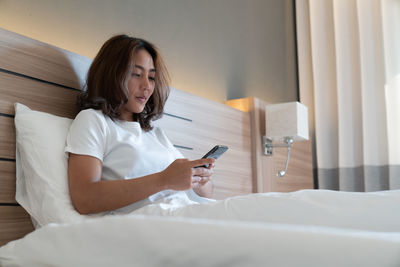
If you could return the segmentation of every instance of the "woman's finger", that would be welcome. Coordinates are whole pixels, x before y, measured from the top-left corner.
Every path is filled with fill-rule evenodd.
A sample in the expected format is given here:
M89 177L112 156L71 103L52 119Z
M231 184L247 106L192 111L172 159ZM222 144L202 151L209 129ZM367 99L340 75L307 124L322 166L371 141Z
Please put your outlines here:
M203 177L207 176L207 177L212 175L213 174L213 170L208 168L194 168L192 169L193 175L194 176L199 176Z
M215 159L213 158L204 158L200 159L191 161L190 162L192 168L201 166L209 164L213 164L215 161Z
M197 183L201 182L202 178L199 176L193 176L192 179L192 183Z
M208 182L209 180L210 182L210 177L203 177L197 176L193 176L192 179L192 184L196 184L196 183L200 184L204 184Z

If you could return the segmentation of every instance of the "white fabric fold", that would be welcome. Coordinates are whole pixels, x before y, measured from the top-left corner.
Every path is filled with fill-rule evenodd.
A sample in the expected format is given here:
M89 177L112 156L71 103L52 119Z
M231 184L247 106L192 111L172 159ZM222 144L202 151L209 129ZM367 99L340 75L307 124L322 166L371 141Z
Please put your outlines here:
M400 262L400 214L396 211L400 202L400 190L368 193L341 192L325 190L303 190L291 193L268 193L234 197L224 200L199 204L191 201L185 192L167 196L161 203L149 205L129 214L86 219L82 222L59 224L50 224L31 233L19 240L13 241L0 248L0 266L139 266L303 266L398 266Z

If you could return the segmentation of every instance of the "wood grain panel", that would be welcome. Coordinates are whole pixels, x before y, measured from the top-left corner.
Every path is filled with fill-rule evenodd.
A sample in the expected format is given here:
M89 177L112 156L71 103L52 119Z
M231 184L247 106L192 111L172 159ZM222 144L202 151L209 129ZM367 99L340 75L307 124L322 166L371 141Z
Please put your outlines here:
M19 206L0 206L0 246L5 244L10 241L21 238L34 230L32 223L29 216L23 208Z
M268 103L256 98L243 98L235 100L228 101L227 104L244 111L250 112L252 118L253 150L253 167L256 162L255 171L258 192L288 192L303 189L314 189L313 181L311 141L295 142L292 148L288 170L285 176L281 178L276 176L277 172L285 168L287 152L287 148L274 148L273 152L273 156L265 156L262 145L262 138L265 134L265 107Z
M250 141L251 136L250 117L248 113L242 112L222 104L211 101L182 91L174 90L171 94L173 101L169 102L166 107L166 112L170 112L193 120L190 127L193 128L186 137L188 139L186 143L194 143L197 141L203 142L203 140L210 141L213 145L221 143L240 151L245 151L249 152L251 150ZM163 128L172 132L165 124ZM206 150L204 146L199 146ZM172 140L174 138L171 134ZM179 138L183 138L181 135ZM246 158L246 160L251 160Z
M295 142L291 150L289 165L286 175L283 177L277 177L276 175L279 171L284 169L286 161L287 153L287 149L276 149L273 159L273 167L268 170L272 172L271 175L270 185L271 191L284 192L289 192L301 189L314 189L313 181L311 141L303 141L301 142Z
M13 159L15 159L15 142L16 144L15 132L14 119L9 117L0 116L0 158Z
M216 144L224 144L229 146L233 151L250 153L250 135L247 131L247 133L242 140L241 135L232 128L240 129L242 126L238 125L248 123L247 121L231 120L230 126L225 124L226 128L215 131L210 129L216 129L211 122L210 124L204 123L194 123L182 121L176 121L180 119L165 117L154 124L163 129L168 137L174 144L193 148L193 151L189 151L181 150L186 154L200 156L204 155L209 150ZM220 118L220 120L226 122L226 118ZM245 132L244 128L242 132ZM210 133L211 130L214 133Z
M260 111L258 107L261 106L260 100L256 98L243 98L241 99L236 99L227 101L226 104L236 109L249 113L251 120L250 124L251 130L251 158L253 174L253 192L264 192L264 188L263 167L262 157L259 156L263 154L262 141L263 132L265 129L265 122L260 118L264 115ZM266 165L269 166L269 164Z
M0 72L0 113L11 114L15 114L14 107L14 103L18 102L26 105L32 109L47 112L56 115L72 118L74 118L77 112L76 104L76 98L79 92L30 79Z
M222 138L228 141L236 142L240 145L243 146L242 140L234 140L224 137L225 133L229 132L234 135L250 137L250 116L248 113L240 111L223 104L208 100L192 94L179 90L173 89L170 96L174 101L168 101L166 105L165 111L182 117L193 119L193 127L198 131L197 135L201 137L214 137L218 139Z
M0 28L0 68L19 73L40 79L70 87L80 89L84 85L87 71L90 65L92 60L83 56L50 45Z
M252 193L253 189L253 184L248 172L240 173L243 167L246 168L248 167L246 163L241 166L240 165L240 162L229 162L229 164L221 164L216 166L213 177L213 182L216 189L213 198L218 199L225 199L225 198L239 195L243 195ZM230 160L228 157L226 161ZM246 179L243 178L246 177Z
M227 145L229 149L222 157L217 160L213 178L216 188L214 198L220 199L235 195L247 194L253 192L253 176L251 158L251 137L250 114L235 109L179 90L172 90L170 98L174 101L168 101L166 107L166 112L178 115L192 120L192 122L182 122L182 127L176 127L177 123L172 120L180 120L172 117L158 122L158 126L162 127L173 143L178 144L182 143L186 146L192 147L193 151L183 151L184 155L192 159L198 158L202 156L217 144Z
M0 161L0 203L16 203L15 196L16 183L15 168L15 162L5 161Z

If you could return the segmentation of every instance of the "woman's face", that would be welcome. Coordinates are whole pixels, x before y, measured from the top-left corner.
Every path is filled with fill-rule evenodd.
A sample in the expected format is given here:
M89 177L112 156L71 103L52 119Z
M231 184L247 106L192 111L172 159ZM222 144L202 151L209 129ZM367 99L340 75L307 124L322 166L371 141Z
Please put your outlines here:
M148 100L154 91L155 85L155 70L153 60L150 54L144 49L141 49L135 53L131 71L128 75L128 80L127 84L128 92L128 102L124 106L122 110L120 119L128 121L132 121L133 119L132 113L141 113L143 110Z

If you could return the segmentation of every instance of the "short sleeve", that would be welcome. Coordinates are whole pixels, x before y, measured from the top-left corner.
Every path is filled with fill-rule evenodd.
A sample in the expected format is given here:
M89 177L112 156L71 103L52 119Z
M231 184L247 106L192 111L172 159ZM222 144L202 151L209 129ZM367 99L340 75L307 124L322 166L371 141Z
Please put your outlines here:
M103 161L104 156L105 152L106 142L106 124L104 116L101 112L91 109L80 111L72 123L67 136L65 152L68 152L76 154L93 156Z

